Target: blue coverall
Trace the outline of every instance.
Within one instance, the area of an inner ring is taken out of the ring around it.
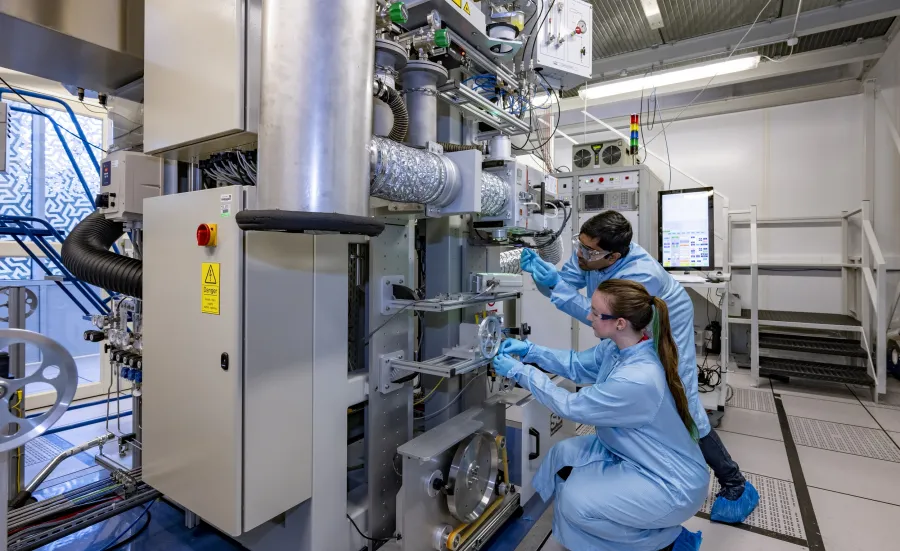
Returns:
[[[596,427],[596,435],[569,438],[551,448],[534,479],[534,487],[545,501],[555,496],[554,537],[567,548],[576,551],[656,551],[670,545],[681,532],[681,525],[700,509],[707,495],[709,476],[703,456],[678,413],[653,341],[647,340],[621,351],[612,340],[606,340],[586,352],[557,351],[534,345],[522,360],[581,384],[590,385],[573,394],[558,387],[543,373],[531,366],[517,363],[508,374],[534,395],[537,400],[561,417]],[[567,467],[572,469],[565,480],[556,473]]]
[[[637,244],[631,244],[628,254],[606,269],[598,271],[584,271],[579,266],[576,251],[559,271],[560,282],[551,290],[538,285],[538,289],[558,308],[584,323],[591,326],[588,316],[591,306],[591,296],[601,282],[611,279],[625,279],[641,283],[651,296],[656,296],[664,300],[669,310],[670,326],[678,349],[679,363],[679,374],[686,392],[691,413],[701,438],[706,436],[711,430],[707,414],[699,398],[694,333],[694,313],[692,301],[684,289],[659,263]],[[587,288],[587,297],[578,291]]]

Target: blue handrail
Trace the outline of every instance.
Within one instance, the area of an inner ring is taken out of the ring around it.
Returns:
[[[0,102],[4,94],[11,93],[19,96],[30,97],[59,104],[67,111],[80,138],[98,174],[100,173],[100,166],[92,150],[94,146],[88,140],[77,120],[76,116],[67,102],[55,97],[40,93],[23,90],[15,90],[5,87],[0,87]],[[50,118],[45,112],[37,111],[41,114]]]

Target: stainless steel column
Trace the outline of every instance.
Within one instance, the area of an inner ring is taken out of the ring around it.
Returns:
[[[367,217],[369,206],[367,149],[372,118],[372,80],[374,60],[375,7],[371,0],[335,0],[308,2],[293,0],[266,0],[263,4],[261,117],[259,128],[259,209],[319,213],[333,213]]]
[[[24,287],[9,287],[8,292],[8,327],[14,329],[26,329],[26,306],[25,301],[26,293]],[[9,501],[17,495],[19,488],[24,487],[24,445],[10,452],[8,456],[8,489]],[[25,377],[26,352],[24,343],[17,343],[9,346],[9,372],[11,377],[17,379]],[[16,408],[22,418],[25,414],[25,389],[22,389],[20,398]]]
[[[437,87],[444,84],[448,78],[448,71],[439,64],[423,60],[415,60],[409,62],[402,72],[403,83],[410,120],[407,142],[412,145],[423,146],[429,141],[438,142],[437,133]]]

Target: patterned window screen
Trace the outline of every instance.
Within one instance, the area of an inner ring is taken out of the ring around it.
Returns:
[[[33,131],[33,115],[10,111],[8,128],[9,138],[9,155],[8,172],[0,175],[0,214],[32,215],[46,219],[59,231],[67,233],[92,210],[88,199],[52,123],[44,117],[39,118],[38,123],[43,123],[43,140],[39,143],[40,134]],[[99,192],[99,176],[87,153],[85,144],[75,136],[61,131],[93,195]],[[29,258],[0,257],[0,280],[32,280],[32,262]],[[97,118],[75,115],[90,144],[102,145],[102,121]],[[61,126],[76,133],[68,113],[50,108],[41,108]],[[43,161],[43,182],[34,181],[33,162],[35,151]],[[103,152],[95,147],[93,152],[98,161],[103,158]],[[28,108],[27,104],[9,101],[11,106]],[[39,278],[44,273],[38,268]],[[12,240],[9,236],[2,240]]]
[[[8,115],[7,171],[0,174],[0,214],[32,216],[33,197],[32,186],[32,162],[33,144],[32,115],[14,111],[10,109]],[[0,280],[26,280],[32,277],[30,258],[0,257]],[[23,103],[9,102],[11,107],[28,107]],[[12,237],[2,236],[0,240],[13,241]]]

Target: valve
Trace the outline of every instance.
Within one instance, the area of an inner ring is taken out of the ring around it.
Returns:
[[[388,15],[391,21],[396,24],[405,24],[408,20],[408,10],[406,6],[403,2],[393,2],[388,9]]]
[[[436,47],[441,48],[446,48],[450,46],[451,42],[447,29],[439,29],[434,32],[434,43]]]
[[[131,370],[130,368],[122,366],[120,373],[120,376],[126,380],[130,378]]]
[[[106,335],[103,331],[91,330],[86,330],[83,335],[84,340],[91,342],[101,342],[106,339]]]

